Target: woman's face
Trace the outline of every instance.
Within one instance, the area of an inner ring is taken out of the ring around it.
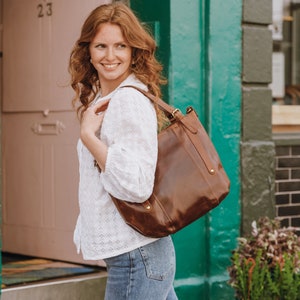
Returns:
[[[130,73],[130,69],[132,57],[132,48],[127,44],[119,26],[111,23],[101,24],[94,38],[91,42],[89,48],[91,58],[91,62],[97,71],[102,91],[106,93],[110,92],[118,86]]]

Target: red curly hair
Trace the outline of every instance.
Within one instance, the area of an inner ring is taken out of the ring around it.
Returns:
[[[167,83],[162,74],[162,65],[156,60],[155,55],[156,45],[155,41],[131,10],[124,4],[117,2],[117,3],[102,5],[93,10],[87,18],[82,27],[80,36],[73,48],[70,56],[69,65],[69,72],[71,75],[71,85],[76,94],[72,100],[74,107],[79,100],[79,106],[77,110],[80,116],[86,110],[90,103],[95,97],[101,87],[99,81],[97,72],[90,62],[89,46],[97,32],[100,25],[104,23],[110,23],[119,26],[126,41],[131,48],[133,54],[131,72],[142,82],[147,86],[150,92],[156,96],[160,97],[161,93],[160,86]],[[162,117],[156,106],[159,123]]]

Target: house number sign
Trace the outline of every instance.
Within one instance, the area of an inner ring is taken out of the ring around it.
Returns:
[[[41,18],[45,16],[52,16],[53,11],[52,10],[52,2],[50,2],[43,4],[39,4],[37,5],[38,17]]]

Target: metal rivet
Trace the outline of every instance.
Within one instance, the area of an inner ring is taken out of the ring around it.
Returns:
[[[213,175],[214,173],[215,175],[215,170],[214,169],[210,169],[209,173]]]

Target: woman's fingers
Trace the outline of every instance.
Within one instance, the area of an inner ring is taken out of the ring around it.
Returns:
[[[84,113],[81,122],[81,130],[83,133],[90,132],[96,133],[101,125],[103,121],[104,115],[104,113],[108,106],[109,102],[109,100],[105,100],[93,106],[90,106]]]

